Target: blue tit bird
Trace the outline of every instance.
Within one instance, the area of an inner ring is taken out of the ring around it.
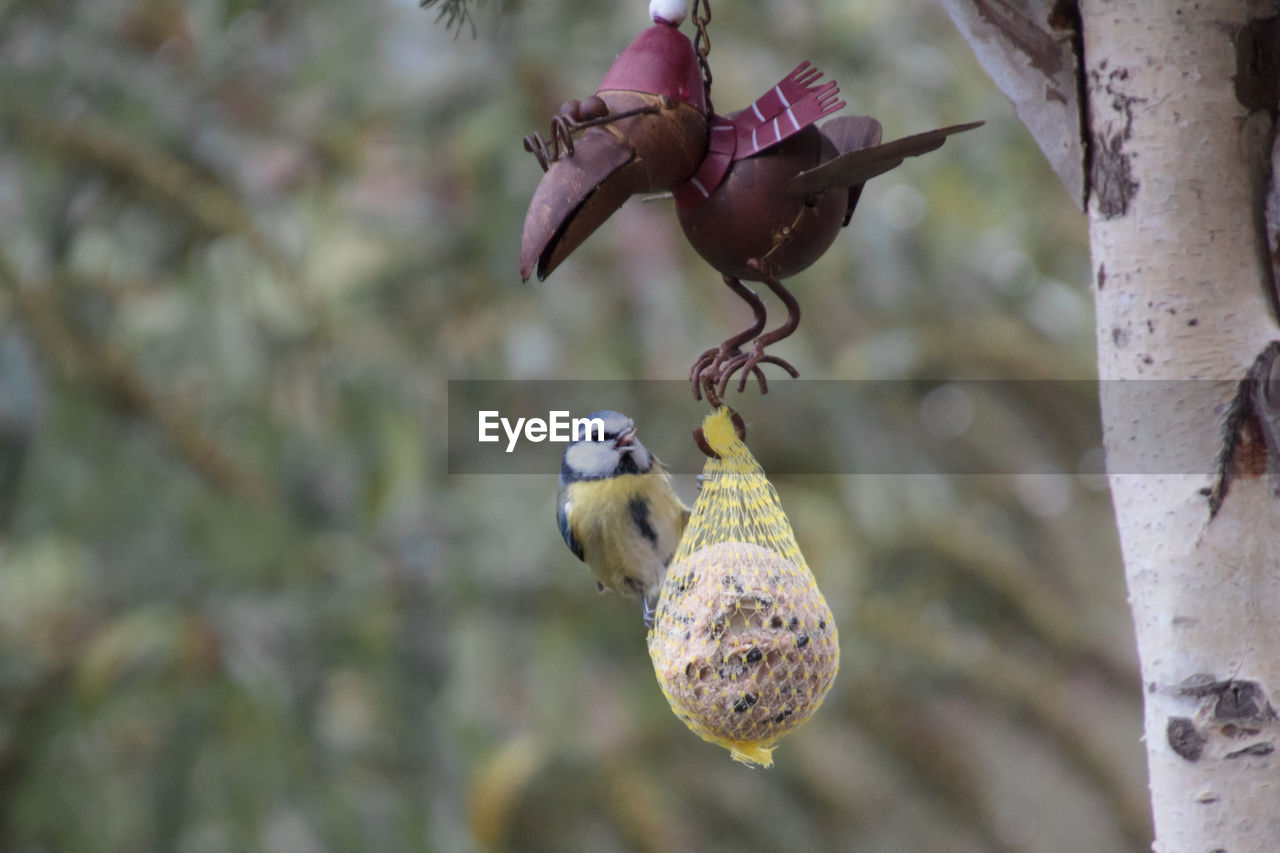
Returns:
[[[615,411],[597,411],[588,417],[603,422],[603,436],[589,428],[586,435],[574,436],[562,459],[557,502],[557,520],[562,537],[571,551],[590,568],[600,590],[609,589],[629,597],[641,597],[646,626],[652,627],[653,611],[664,576],[691,513],[672,488],[670,477],[659,461],[636,439],[633,419]]]

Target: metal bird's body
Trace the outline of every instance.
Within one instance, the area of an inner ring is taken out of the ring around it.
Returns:
[[[603,440],[590,436],[573,442],[566,451],[562,463],[557,500],[557,520],[561,534],[570,550],[591,569],[599,587],[642,599],[647,619],[654,605],[668,565],[676,549],[690,512],[672,488],[670,477],[661,464],[635,438],[634,424],[623,414],[606,411],[591,414],[606,424]]]
[[[952,126],[882,143],[880,123],[869,117],[842,117],[816,125],[845,106],[835,83],[805,61],[745,109],[721,116],[711,109],[704,40],[699,49],[677,30],[686,12],[683,2],[656,0],[650,11],[654,22],[619,55],[595,95],[581,102],[569,101],[553,121],[552,145],[535,136],[525,142],[546,170],[526,217],[521,253],[521,278],[547,276],[634,193],[672,191],[682,227],[691,244],[753,310],[753,325],[702,354],[690,370],[696,396],[701,385],[722,393],[732,374],[741,372],[740,390],[752,372],[766,388],[760,364],[773,363],[798,376],[791,364],[765,353],[765,348],[793,333],[801,317],[798,303],[780,281],[812,265],[831,245],[843,225],[848,225],[864,183],[913,157],[939,148],[947,137],[982,123]],[[767,333],[765,304],[742,281],[761,281],[784,302],[788,319]]]

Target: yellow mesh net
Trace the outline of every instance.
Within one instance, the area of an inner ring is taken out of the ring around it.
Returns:
[[[648,646],[658,680],[675,714],[701,738],[729,749],[734,760],[769,767],[775,741],[811,717],[832,685],[838,668],[838,636],[833,616],[803,557],[775,490],[744,443],[736,435],[727,408],[706,417],[703,428],[708,445],[722,457],[706,462],[702,489],[662,586]]]

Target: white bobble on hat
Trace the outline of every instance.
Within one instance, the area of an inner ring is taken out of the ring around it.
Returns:
[[[656,22],[669,24],[676,27],[687,17],[687,0],[650,0],[649,9],[651,19]]]

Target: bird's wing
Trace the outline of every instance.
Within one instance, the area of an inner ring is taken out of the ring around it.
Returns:
[[[585,561],[583,548],[574,534],[566,509],[570,505],[561,501],[557,511],[557,522],[563,539],[573,554],[581,561]]]
[[[916,156],[939,148],[949,135],[979,127],[984,122],[976,122],[947,127],[905,137],[885,143],[848,151],[814,168],[801,172],[784,184],[784,191],[791,196],[806,196],[813,195],[834,187],[858,185],[899,165],[908,157]],[[847,134],[847,128],[840,131],[846,144],[852,141]]]

